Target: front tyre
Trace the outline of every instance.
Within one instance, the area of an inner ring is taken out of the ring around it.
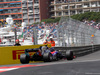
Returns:
[[[66,50],[66,56],[67,60],[73,60],[73,51],[68,50],[67,52]]]
[[[20,57],[20,62],[23,64],[28,64],[29,62],[30,57],[25,54],[21,54]]]
[[[53,59],[53,57],[51,53],[45,53],[44,52],[43,57],[44,62],[51,62]]]

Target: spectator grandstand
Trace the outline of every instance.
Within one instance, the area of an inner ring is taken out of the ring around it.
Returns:
[[[97,29],[100,30],[100,23],[98,23],[95,21],[94,20],[90,21],[85,20],[84,23]]]
[[[57,37],[57,33],[56,26],[59,24],[57,23],[46,23],[48,24],[40,23],[42,24],[38,24],[30,25],[24,28],[23,33],[24,33],[24,37],[32,37],[33,35],[33,30],[31,29],[36,28],[38,31],[38,35],[39,39],[43,39],[45,36],[45,39],[47,39],[51,37],[56,38]],[[84,20],[83,22],[88,25],[93,27],[99,30],[100,30],[100,23],[97,23],[94,21],[93,20],[91,21]]]

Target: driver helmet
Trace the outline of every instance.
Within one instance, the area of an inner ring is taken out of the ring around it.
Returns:
[[[42,46],[41,50],[43,51],[47,49],[47,47],[46,46]]]

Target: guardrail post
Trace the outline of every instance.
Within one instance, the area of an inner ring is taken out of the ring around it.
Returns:
[[[91,40],[92,48],[92,52],[94,52],[94,37],[95,36],[91,35]]]
[[[17,31],[15,26],[14,32],[15,34],[15,42],[16,44],[17,35]]]

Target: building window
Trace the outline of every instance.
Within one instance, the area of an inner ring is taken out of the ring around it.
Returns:
[[[34,0],[34,3],[39,3],[39,1],[38,0]]]

